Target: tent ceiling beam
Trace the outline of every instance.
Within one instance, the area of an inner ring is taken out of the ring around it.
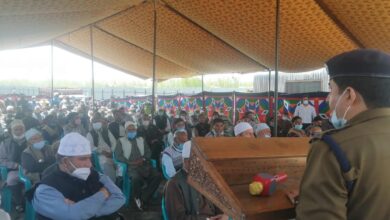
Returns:
[[[314,0],[321,9],[335,24],[341,31],[345,33],[347,37],[351,40],[360,48],[366,48],[362,42],[351,32],[348,29],[337,17],[322,0]]]
[[[106,20],[121,14],[125,13],[129,10],[137,6],[138,5],[132,5],[124,9],[113,14],[88,24],[84,25],[73,30],[69,32],[63,33],[52,38],[52,39],[42,42],[32,45],[30,46],[32,47],[42,45],[46,45],[50,43],[50,41],[55,40],[59,38],[73,33],[88,27],[92,25],[93,26],[98,23]],[[142,4],[145,2],[141,3]]]

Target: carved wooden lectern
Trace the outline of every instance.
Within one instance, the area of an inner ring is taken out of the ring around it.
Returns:
[[[288,190],[298,190],[300,181],[302,177],[306,162],[306,157],[310,146],[308,138],[273,138],[265,139],[243,138],[195,138],[192,142],[189,175],[188,182],[203,195],[217,206],[226,214],[236,220],[260,220],[264,219],[269,220],[286,220],[295,216],[294,208],[287,196],[285,192]],[[273,175],[279,172],[284,172],[288,174],[288,179],[285,183],[279,184],[277,190],[272,196],[266,197],[256,197],[249,194],[248,187],[251,182],[254,175],[261,172],[265,172]]]

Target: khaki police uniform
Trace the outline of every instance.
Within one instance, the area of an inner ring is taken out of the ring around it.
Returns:
[[[323,140],[318,140],[313,143],[308,156],[306,169],[301,183],[299,203],[296,209],[297,215],[297,220],[386,220],[390,219],[390,173],[388,170],[390,167],[390,108],[379,108],[365,111],[352,118],[344,128],[327,132],[340,147],[344,152],[351,165],[351,170],[347,173],[342,172],[334,154]],[[346,186],[346,180],[355,180],[354,188],[349,195]]]

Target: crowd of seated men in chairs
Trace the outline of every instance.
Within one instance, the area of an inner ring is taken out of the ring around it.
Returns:
[[[204,137],[208,138],[236,136],[264,138],[272,137],[272,123],[259,123],[252,112],[247,112],[234,128],[229,120],[215,112],[209,120],[206,114],[196,111],[191,117],[184,111],[179,112],[178,116],[169,115],[161,108],[154,118],[140,110],[121,108],[110,109],[102,106],[95,112],[89,111],[84,103],[73,103],[66,100],[62,105],[43,108],[32,107],[30,103],[23,103],[19,106],[7,108],[2,115],[4,132],[1,137],[0,152],[1,190],[1,208],[9,213],[24,213],[25,219],[54,219],[41,214],[50,215],[50,211],[39,207],[43,202],[36,198],[37,194],[47,198],[58,195],[50,186],[57,186],[54,180],[49,181],[51,175],[57,175],[65,181],[87,181],[86,191],[90,191],[90,197],[70,195],[73,199],[66,198],[64,194],[79,190],[71,189],[57,189],[65,198],[65,204],[71,207],[77,205],[80,213],[89,208],[87,199],[94,199],[92,192],[99,194],[108,201],[103,207],[110,207],[108,200],[116,194],[116,200],[110,205],[114,207],[121,202],[116,188],[109,183],[115,183],[122,193],[125,208],[130,206],[142,211],[147,211],[151,200],[159,198],[159,186],[164,185],[162,193],[162,212],[164,219],[182,219],[186,216],[210,217],[210,219],[228,219],[225,215],[186,182],[187,171],[186,167],[191,145],[189,140],[193,137]],[[315,117],[312,125],[305,130],[301,127],[302,121],[297,115],[292,121],[284,116],[281,122],[280,134],[285,133],[286,136],[297,137],[309,136],[315,138],[321,131],[322,118]],[[73,154],[86,147],[80,143],[88,143],[89,150],[80,155]],[[76,147],[72,152],[63,151],[64,145]],[[75,143],[66,145],[65,141],[75,134],[81,136],[70,138]],[[98,216],[90,216],[86,213],[87,219],[99,219]],[[90,181],[93,186],[93,190],[88,189]],[[60,154],[60,151],[65,152],[70,155]],[[86,158],[90,163],[81,161]],[[49,183],[47,188],[41,186]],[[79,189],[85,187],[80,183]],[[99,177],[102,173],[105,178]]]

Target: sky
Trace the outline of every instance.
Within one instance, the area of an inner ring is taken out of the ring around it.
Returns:
[[[34,82],[41,82],[43,81],[50,82],[51,78],[51,46],[43,46],[39,47],[0,51],[0,81],[5,80],[26,80]],[[82,81],[87,84],[91,82],[91,60],[69,52],[60,48],[54,47],[53,53],[54,79],[55,81]],[[151,80],[144,80],[96,62],[95,63],[95,83],[102,82],[112,84],[109,86],[115,86],[115,84],[123,82],[137,82],[146,86],[151,85]],[[220,74],[216,75],[209,75],[205,76],[205,80],[216,80],[220,78],[232,77],[235,74]],[[256,73],[252,74],[245,74],[240,77],[240,81],[245,82],[253,82],[253,77]]]

